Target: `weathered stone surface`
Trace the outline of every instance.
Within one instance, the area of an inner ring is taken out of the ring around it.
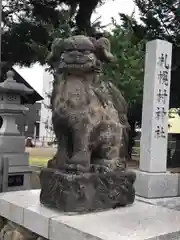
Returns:
[[[135,192],[133,186],[135,179],[135,174],[131,172],[121,172],[117,171],[104,174],[96,173],[86,173],[77,175],[73,174],[72,175],[55,170],[51,169],[44,169],[40,175],[40,180],[42,184],[42,189],[40,197],[41,202],[48,206],[55,207],[63,211],[68,212],[88,212],[96,210],[104,209],[113,208],[120,206],[124,206],[128,204],[132,204],[135,196]]]
[[[51,99],[52,117],[52,122],[58,145],[58,149],[56,154],[53,159],[48,162],[48,169],[42,171],[40,178],[42,187],[41,198],[41,202],[49,206],[56,207],[64,211],[75,211],[79,212],[110,208],[119,205],[126,205],[134,201],[134,190],[133,185],[135,178],[134,174],[130,173],[122,173],[126,168],[126,162],[128,158],[128,136],[129,126],[127,118],[127,105],[120,91],[111,83],[103,80],[102,67],[102,62],[112,62],[114,58],[110,51],[110,42],[104,37],[97,39],[79,35],[64,39],[57,39],[53,42],[51,51],[48,61],[54,69],[54,77],[53,90]]]

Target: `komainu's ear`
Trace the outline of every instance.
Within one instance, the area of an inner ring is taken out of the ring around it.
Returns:
[[[112,55],[111,51],[111,47],[110,42],[107,38],[103,37],[99,38],[101,39],[98,39],[96,44],[97,44],[96,46],[98,57],[101,61],[107,62],[111,62],[116,60],[116,58]]]
[[[97,46],[97,42],[96,38],[92,37],[89,37],[90,40],[93,44],[96,50]]]
[[[58,62],[58,58],[60,58],[61,52],[62,54],[64,44],[64,40],[60,38],[56,38],[53,42],[51,46],[51,50],[48,56],[47,55],[46,61],[49,65],[53,66],[54,65],[57,60]]]

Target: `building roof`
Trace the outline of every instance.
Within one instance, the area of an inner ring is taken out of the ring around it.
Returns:
[[[14,73],[14,78],[18,83],[22,83],[27,87],[33,90],[33,93],[32,94],[28,94],[28,96],[27,97],[22,99],[22,103],[25,104],[33,104],[38,101],[43,100],[43,97],[28,83],[15,69],[11,66],[7,64],[3,64],[2,69],[2,77],[0,78],[0,82],[2,82],[6,79],[6,75],[9,70],[12,70]]]

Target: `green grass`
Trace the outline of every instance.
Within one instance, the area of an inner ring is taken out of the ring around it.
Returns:
[[[30,165],[35,166],[42,167],[46,167],[47,165],[48,160],[50,160],[50,158],[42,157],[30,157],[29,161]]]
[[[138,147],[136,148],[140,147],[140,140],[135,140],[135,147]]]

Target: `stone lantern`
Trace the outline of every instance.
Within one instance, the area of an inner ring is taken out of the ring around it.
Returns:
[[[25,99],[28,94],[32,94],[33,90],[28,88],[22,83],[18,83],[13,79],[14,75],[14,71],[8,71],[7,78],[4,82],[0,83],[0,167],[3,163],[3,159],[8,159],[9,166],[8,173],[8,191],[17,190],[21,190],[30,189],[30,176],[31,172],[29,166],[29,154],[25,152],[25,137],[21,135],[16,124],[16,115],[20,115],[29,110],[20,102],[23,96]]]

